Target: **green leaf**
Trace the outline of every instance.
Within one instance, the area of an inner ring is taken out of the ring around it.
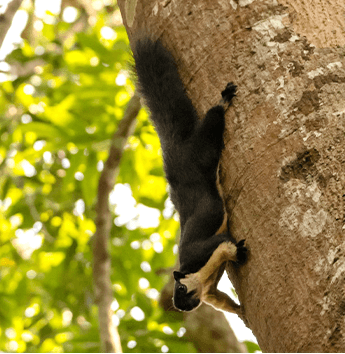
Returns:
[[[245,344],[249,353],[261,352],[261,350],[258,344],[250,341],[244,341],[243,343]]]
[[[1,195],[0,199],[3,200],[4,200],[10,187],[12,184],[11,178],[7,177],[9,178],[5,178],[5,182],[0,184],[2,184],[2,185],[0,189],[1,191]]]
[[[58,127],[51,124],[39,122],[34,122],[24,125],[20,125],[18,128],[22,133],[33,132],[37,134],[37,138],[40,139],[49,139],[54,140],[62,144],[62,143],[66,143],[69,139],[66,139],[66,132],[62,129]]]

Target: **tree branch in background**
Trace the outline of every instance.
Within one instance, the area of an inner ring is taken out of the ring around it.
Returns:
[[[59,39],[63,42],[71,36],[77,33],[79,33],[85,31],[90,25],[88,21],[89,21],[90,14],[89,16],[89,10],[88,10],[90,6],[93,7],[89,4],[85,5],[82,1],[72,0],[63,0],[61,4],[60,21],[62,21],[63,15],[63,13],[66,8],[66,7],[71,6],[77,8],[80,12],[79,18],[74,22],[70,29],[63,33],[64,34],[59,34]]]
[[[28,63],[13,62],[15,61],[7,61],[9,62],[11,66],[9,71],[0,71],[4,73],[13,75],[17,77],[23,77],[27,76],[32,75],[35,73],[35,68],[38,66],[43,66],[47,63],[43,60],[44,59],[39,58],[26,62]]]
[[[12,0],[8,5],[7,9],[4,13],[0,15],[0,49],[2,45],[2,44],[9,29],[12,23],[13,18],[15,14],[19,8],[23,0]]]
[[[25,200],[28,206],[29,206],[30,214],[34,221],[36,222],[41,220],[40,214],[36,207],[35,202],[35,195],[33,194],[26,194],[25,196]],[[44,235],[45,241],[52,243],[56,240],[55,239],[49,232],[44,223],[40,223],[42,224],[42,232]]]
[[[88,16],[84,13],[82,13],[75,23],[74,23],[72,27],[64,33],[60,35],[60,40],[63,42],[71,36],[71,35],[85,31],[89,25],[88,22]]]
[[[112,322],[112,314],[111,305],[113,301],[113,296],[112,285],[110,277],[111,271],[111,261],[108,249],[108,242],[110,234],[111,224],[111,216],[108,204],[109,193],[113,188],[115,181],[125,142],[131,134],[135,124],[135,119],[141,107],[140,100],[136,93],[129,102],[123,118],[119,125],[117,132],[113,136],[108,158],[105,164],[99,180],[98,191],[96,226],[96,231],[93,242],[93,259],[94,257],[93,272],[96,303],[98,304],[99,312],[100,335],[102,348],[102,352],[122,352],[120,338],[117,329]]]
[[[221,353],[225,352],[230,353],[246,353],[247,351],[245,344],[239,342],[229,323],[222,312],[214,309],[211,305],[203,304],[196,310],[184,315],[184,323],[187,331],[186,336],[194,345],[198,352],[207,353]],[[207,318],[207,324],[205,327],[205,318]]]

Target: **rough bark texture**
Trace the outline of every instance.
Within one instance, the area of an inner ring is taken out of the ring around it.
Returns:
[[[345,24],[344,20],[345,12],[345,5],[343,1],[308,0],[309,1],[293,0],[280,0],[279,3],[289,6],[289,12],[294,17],[293,22],[293,27],[295,32],[307,37],[309,41],[318,47],[331,47],[339,45],[344,46],[345,44]]]
[[[194,1],[160,0],[118,0],[130,39],[144,31],[160,38],[175,56],[188,93],[201,117],[220,98],[220,92],[230,80],[239,86],[238,96],[227,115],[226,147],[221,161],[222,183],[234,237],[238,240],[244,238],[250,251],[249,263],[238,270],[227,269],[245,308],[248,323],[264,352],[345,352],[345,312],[345,255],[344,246],[345,212],[345,71],[344,48],[335,47],[344,43],[343,19],[344,8],[335,0],[322,1],[304,0],[301,5],[295,0],[207,0]],[[327,16],[334,11],[339,11],[337,16]],[[309,8],[313,9],[312,15],[307,13]]]

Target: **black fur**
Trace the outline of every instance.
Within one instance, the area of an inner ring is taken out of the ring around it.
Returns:
[[[194,273],[204,266],[220,243],[231,240],[229,234],[214,235],[222,224],[224,217],[223,203],[216,186],[217,170],[223,146],[223,135],[225,124],[223,105],[213,106],[207,113],[204,119],[199,120],[191,101],[186,94],[183,84],[180,79],[174,59],[158,40],[154,40],[144,37],[135,42],[133,52],[140,93],[144,98],[151,112],[151,118],[160,138],[163,154],[165,173],[171,188],[170,197],[180,215],[181,229],[181,235],[179,248],[180,270],[182,274]],[[222,93],[223,100],[229,104],[235,95],[236,86],[230,82]]]
[[[239,266],[245,264],[245,263],[247,260],[247,253],[248,251],[246,247],[244,246],[245,240],[243,239],[236,244],[237,248],[237,255],[236,253],[237,260],[234,264]]]
[[[195,291],[186,292],[182,292],[177,289],[180,285],[180,283],[176,282],[175,285],[173,301],[175,308],[176,308],[182,311],[191,311],[195,309],[201,304],[201,300],[196,296],[195,297],[196,293]]]

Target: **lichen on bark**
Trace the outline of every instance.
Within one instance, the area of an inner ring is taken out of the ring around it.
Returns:
[[[182,3],[176,0],[168,1],[153,1],[138,2],[133,26],[127,28],[130,39],[142,29],[160,38],[176,58],[181,77],[200,117],[220,98],[220,92],[230,80],[238,84],[238,95],[226,117],[225,148],[221,162],[222,183],[233,235],[238,240],[245,238],[251,254],[247,265],[237,270],[228,267],[228,272],[245,309],[248,322],[264,351],[274,352],[327,351],[345,351],[343,316],[344,312],[345,266],[344,236],[345,222],[345,105],[345,50],[335,45],[343,43],[344,31],[336,18],[328,17],[337,34],[328,36],[329,31],[319,24],[322,35],[318,38],[316,25],[308,26],[306,11],[313,6],[313,18],[317,18],[321,1],[306,0],[299,6],[295,0],[230,1],[187,0]],[[332,0],[323,6],[329,15],[339,4]]]

